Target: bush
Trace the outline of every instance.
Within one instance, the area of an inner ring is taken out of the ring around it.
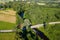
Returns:
[[[57,13],[55,15],[56,18],[59,19],[60,19],[60,11],[57,11]]]

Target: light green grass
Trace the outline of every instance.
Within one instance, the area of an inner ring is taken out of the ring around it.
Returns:
[[[15,33],[0,33],[0,40],[15,40]]]
[[[0,21],[0,30],[8,30],[6,29],[10,30],[8,29],[14,29],[16,26],[17,25],[12,23]]]

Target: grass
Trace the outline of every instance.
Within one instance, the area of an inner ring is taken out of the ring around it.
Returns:
[[[7,22],[0,21],[0,30],[8,30],[6,29],[10,30],[8,29],[14,29],[16,24],[11,23]]]
[[[55,14],[58,14],[58,12],[60,13],[60,8],[54,8],[54,7],[52,8],[51,7],[38,6],[38,5],[36,6],[36,5],[33,5],[33,6],[27,7],[28,10],[27,11],[25,11],[25,15],[24,15],[24,18],[28,18],[28,19],[31,19],[32,22],[32,24],[39,24],[39,23],[43,23],[45,21],[45,22],[59,21],[60,19],[58,19],[56,17]],[[29,9],[28,8],[29,8]]]
[[[15,33],[0,33],[0,40],[15,40]]]
[[[44,33],[50,40],[60,40],[59,36],[60,38],[60,24],[55,24],[57,25],[47,25],[45,30],[42,26],[42,28],[40,27],[41,28],[37,28]]]

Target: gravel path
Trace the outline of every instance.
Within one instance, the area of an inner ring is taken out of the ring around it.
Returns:
[[[15,30],[0,30],[0,32],[15,32]]]
[[[38,24],[36,25],[30,27],[32,28],[38,28],[43,26],[45,24]],[[59,24],[60,22],[49,22],[51,23],[47,23],[50,24]]]

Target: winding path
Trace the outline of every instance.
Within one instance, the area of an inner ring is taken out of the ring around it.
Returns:
[[[44,24],[38,24],[36,25],[30,27],[32,28],[36,28],[43,27]],[[17,30],[0,30],[0,32],[15,32]],[[51,23],[47,23],[50,24],[59,24],[60,22],[49,22]]]

